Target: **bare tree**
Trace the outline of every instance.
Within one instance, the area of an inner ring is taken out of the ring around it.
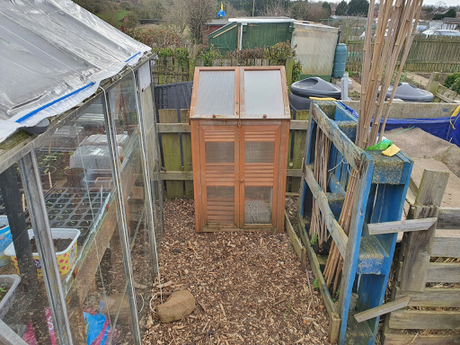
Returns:
[[[275,17],[282,16],[286,16],[288,15],[288,11],[286,9],[282,4],[276,3],[277,4],[269,5],[265,10],[264,16],[271,16]]]
[[[218,7],[216,0],[183,0],[183,10],[187,15],[187,24],[191,32],[193,39],[195,43],[201,43],[203,39],[203,29],[204,25],[216,16]]]
[[[167,15],[170,23],[176,25],[180,32],[183,33],[188,23],[188,16],[189,14],[187,10],[184,10],[184,0],[170,0],[169,5],[167,11]]]

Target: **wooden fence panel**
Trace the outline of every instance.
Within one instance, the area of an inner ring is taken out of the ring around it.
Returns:
[[[413,42],[405,64],[405,70],[417,72],[430,72],[434,71],[445,72],[456,72],[460,71],[460,42],[460,38],[456,37],[430,37],[426,38],[422,36],[416,36]],[[361,72],[362,66],[364,40],[348,41],[347,71]]]
[[[167,172],[170,171],[182,171],[181,156],[181,147],[179,133],[162,133],[160,136],[163,161],[163,165]],[[168,198],[170,199],[184,196],[183,184],[182,180],[177,181],[171,180],[173,181],[166,181],[166,193]],[[175,109],[163,109],[159,111],[159,123],[178,123],[177,112]]]
[[[291,170],[295,169],[300,170],[302,166],[302,162],[303,156],[305,149],[306,135],[306,131],[309,111],[297,111],[295,120],[303,120],[305,124],[305,128],[300,130],[295,129],[291,129],[290,131],[289,148],[288,169]],[[288,177],[287,186],[287,192],[298,193],[300,188],[301,177],[296,177]]]

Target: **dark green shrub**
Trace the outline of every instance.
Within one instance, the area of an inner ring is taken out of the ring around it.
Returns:
[[[453,85],[456,80],[456,79],[460,77],[460,72],[458,73],[454,73],[446,77],[445,81],[444,82],[444,86],[448,88],[451,88],[452,84]]]
[[[455,80],[451,86],[450,89],[457,93],[458,94],[460,94],[460,75],[459,77],[455,79]]]

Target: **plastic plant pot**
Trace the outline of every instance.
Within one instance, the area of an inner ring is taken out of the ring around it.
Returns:
[[[7,216],[0,216],[0,267],[7,265],[10,261],[9,257],[5,254],[4,253],[5,249],[12,243],[12,236],[11,234]]]
[[[56,257],[58,264],[60,275],[64,275],[68,273],[73,267],[75,263],[77,254],[77,240],[80,235],[80,231],[78,229],[62,228],[52,228],[51,230],[53,239],[72,239],[72,241],[66,249],[62,251],[56,253]],[[6,255],[10,256],[17,271],[19,275],[20,274],[16,255],[13,243],[12,243],[6,248],[5,253]],[[33,253],[33,255],[38,277],[43,275],[41,267],[41,263],[39,258],[38,253]],[[29,228],[28,232],[30,240],[34,237],[33,230]]]
[[[15,291],[21,280],[20,276],[14,274],[12,275],[0,275],[0,287],[2,284],[6,284],[9,286],[9,290],[0,302],[0,319],[4,319],[3,318],[6,314],[13,303]]]

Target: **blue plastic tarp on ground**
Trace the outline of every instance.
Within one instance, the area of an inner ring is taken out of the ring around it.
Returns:
[[[414,127],[419,128],[435,136],[445,140],[460,147],[460,110],[454,116],[438,118],[387,118],[386,131],[398,128],[405,128]],[[355,116],[358,117],[358,113],[353,109],[341,102],[339,103],[343,106]]]
[[[413,126],[421,129],[428,133],[452,143],[460,147],[460,114],[455,115],[457,116],[450,117],[419,119],[406,118],[404,119],[387,119],[386,130],[389,130],[397,128],[407,128]]]

